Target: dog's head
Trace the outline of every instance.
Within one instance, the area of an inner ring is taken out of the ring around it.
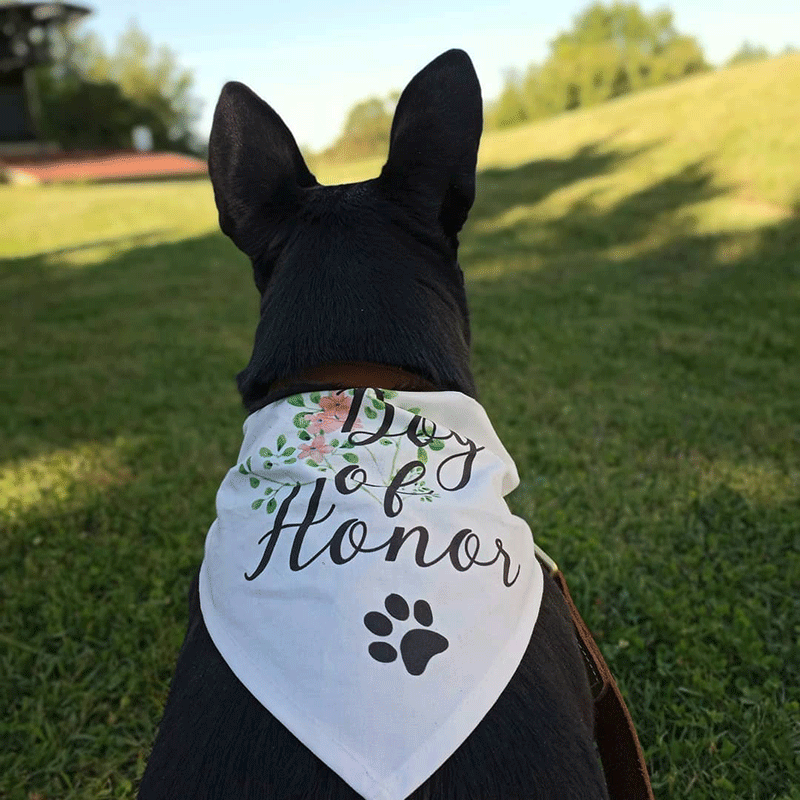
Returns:
[[[261,314],[251,360],[237,378],[246,407],[255,408],[272,383],[319,364],[359,361],[397,366],[426,378],[438,387],[476,394],[469,364],[469,326],[463,276],[457,260],[458,236],[474,200],[477,152],[482,126],[481,90],[470,58],[461,50],[451,50],[438,57],[413,78],[398,101],[392,126],[388,159],[378,178],[354,184],[322,187],[310,172],[289,129],[274,110],[241,83],[226,83],[216,108],[209,147],[209,168],[222,229],[252,261],[256,285],[261,295]]]

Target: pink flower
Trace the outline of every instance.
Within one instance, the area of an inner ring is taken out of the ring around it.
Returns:
[[[342,392],[336,392],[320,399],[319,404],[324,411],[305,415],[305,419],[309,422],[308,431],[313,434],[317,434],[321,431],[328,433],[341,429],[348,417],[352,401],[350,396]],[[360,419],[356,419],[352,428],[358,428],[362,427]]]
[[[325,455],[333,452],[333,447],[325,444],[324,435],[318,435],[309,443],[301,444],[297,457],[299,459],[304,459],[311,458],[318,464],[320,465]]]
[[[352,402],[352,398],[344,392],[335,392],[330,395],[320,398],[319,405],[324,409],[324,413],[331,414],[343,414],[345,419],[350,410]]]
[[[314,414],[305,414],[305,420],[309,422],[308,431],[312,434],[318,434],[320,431],[329,432],[336,429],[336,420],[330,421],[323,412],[318,412]],[[333,421],[333,427],[331,424]]]

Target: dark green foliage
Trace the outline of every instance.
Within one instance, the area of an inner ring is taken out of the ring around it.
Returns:
[[[90,34],[80,35],[70,29],[64,31],[66,60],[53,67],[39,67],[36,73],[42,112],[42,135],[46,140],[58,142],[62,147],[76,149],[128,148],[132,146],[132,128],[142,125],[150,128],[154,149],[190,151],[197,148],[190,130],[197,118],[198,104],[191,94],[193,80],[191,72],[179,67],[174,53],[166,46],[156,48],[134,21],[121,35],[114,53],[107,53],[96,36]]]
[[[153,133],[154,147],[174,146],[162,121],[152,110],[125,96],[118,85],[110,81],[94,82],[74,77],[56,81],[46,74],[40,79],[42,99],[42,134],[44,139],[58,142],[63,148],[83,150],[125,148],[132,147],[131,132],[135,126],[146,125]]]

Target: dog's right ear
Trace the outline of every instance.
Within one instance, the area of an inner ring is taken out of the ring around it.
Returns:
[[[223,88],[215,110],[209,145],[209,171],[219,215],[220,227],[242,251],[252,258],[259,257],[276,234],[280,221],[299,206],[305,188],[317,185],[317,181],[308,168],[292,134],[278,114],[245,85],[237,82],[227,82]]]

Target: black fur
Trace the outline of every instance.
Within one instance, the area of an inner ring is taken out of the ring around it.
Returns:
[[[364,361],[398,366],[428,379],[440,389],[453,389],[476,396],[469,361],[469,329],[463,276],[457,261],[458,234],[474,200],[476,159],[482,119],[480,88],[470,60],[464,52],[452,49],[432,62],[413,79],[400,98],[393,123],[389,157],[379,179],[351,185],[323,187],[311,175],[288,128],[268,105],[239,83],[226,84],[216,110],[210,144],[209,165],[222,229],[252,259],[256,284],[261,294],[261,315],[250,362],[237,379],[247,410],[263,406],[271,384],[321,363]],[[520,667],[492,709],[461,746],[411,797],[417,800],[456,800],[532,798],[591,800],[607,796],[592,737],[592,705],[584,668],[564,603],[554,582],[547,576],[540,615]],[[356,798],[356,793],[272,717],[238,681],[213,645],[201,617],[196,580],[190,594],[190,622],[154,748],[140,788],[140,800],[280,800]]]

